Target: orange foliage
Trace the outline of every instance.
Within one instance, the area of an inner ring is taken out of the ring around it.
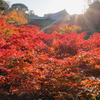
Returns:
[[[4,97],[11,97],[15,95],[20,96],[24,94],[26,94],[28,98],[29,97],[35,100],[39,99],[50,100],[69,100],[69,98],[73,100],[75,100],[78,98],[81,100],[93,100],[93,98],[99,100],[100,98],[100,47],[99,42],[100,44],[100,34],[98,33],[93,34],[88,40],[84,40],[85,33],[80,33],[72,32],[68,34],[63,34],[55,33],[50,35],[46,34],[43,32],[39,32],[39,28],[35,26],[31,25],[21,25],[20,27],[16,27],[13,25],[8,25],[2,20],[0,20],[0,26],[4,29],[0,29],[0,95]],[[7,36],[7,34],[10,34],[11,32],[11,36]]]
[[[64,34],[69,33],[75,31],[73,32],[77,32],[80,33],[82,29],[80,26],[72,25],[71,26],[67,24],[60,24],[58,25],[53,25],[48,27],[45,31],[47,34],[58,33]]]
[[[10,24],[20,25],[23,24],[27,24],[28,22],[25,17],[25,14],[20,10],[16,10],[18,11],[14,11],[10,12],[4,16],[3,17],[6,22]]]

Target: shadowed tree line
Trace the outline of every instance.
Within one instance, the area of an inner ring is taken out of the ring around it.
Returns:
[[[13,4],[10,6],[8,2],[1,0],[0,1],[0,17],[1,17],[9,24],[19,25],[23,24],[27,24],[29,19],[29,16],[34,15],[35,15],[33,11],[28,9],[29,8],[25,5],[21,3],[17,3]],[[27,10],[28,13],[26,13]]]
[[[33,10],[29,10],[27,6],[21,3],[17,3],[13,4],[10,6],[8,2],[1,0],[0,1],[0,15],[2,16],[4,20],[6,20],[8,24],[20,25],[23,24],[28,24],[29,20],[30,20],[30,16],[38,16],[36,15],[35,15]]]
[[[87,38],[91,35],[93,34],[91,33],[98,32],[99,34],[100,30],[100,2],[99,1],[95,1],[97,2],[92,3],[84,14],[75,14],[70,16],[70,20],[67,20],[64,22],[69,23],[72,25],[77,25],[82,27],[84,32],[85,31],[86,31],[88,36],[87,37]]]
[[[0,1],[0,9],[1,11],[4,10],[2,11],[7,12],[15,10],[20,10],[24,12],[24,14],[27,10],[28,12],[28,7],[26,5],[19,3],[12,4],[11,7],[9,6],[8,2],[1,0]]]

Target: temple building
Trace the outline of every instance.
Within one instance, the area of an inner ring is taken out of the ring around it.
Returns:
[[[64,10],[58,12],[50,15],[50,16],[43,17],[35,16],[31,16],[30,18],[30,22],[28,23],[35,25],[39,26],[39,27],[43,28],[55,23],[60,20],[65,18],[69,16],[70,15],[66,12],[65,8]]]

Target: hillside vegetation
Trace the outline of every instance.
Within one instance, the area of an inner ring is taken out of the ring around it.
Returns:
[[[44,31],[41,31],[40,28],[34,25],[23,25],[23,20],[20,19],[16,20],[15,16],[12,17],[18,22],[15,22],[11,23],[8,19],[7,21],[4,16],[9,16],[10,12],[6,15],[1,15],[0,18],[0,100],[19,100],[17,99],[24,100],[100,100],[100,33],[94,33],[87,39],[84,38],[87,36],[87,32],[83,32],[82,27],[84,30],[84,27],[66,24],[61,24],[48,27],[48,29]],[[15,24],[20,22],[20,20],[22,21],[22,24],[17,25]],[[12,14],[16,15],[16,13],[12,12]],[[23,14],[20,12],[22,17]]]

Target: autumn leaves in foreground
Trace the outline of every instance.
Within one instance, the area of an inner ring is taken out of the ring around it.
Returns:
[[[45,100],[69,100],[69,98],[75,99],[76,100],[80,97],[80,100],[99,100],[100,96],[100,34],[98,33],[94,33],[89,39],[85,40],[84,37],[87,35],[83,32],[84,33],[79,33],[73,32],[66,34],[62,34],[57,31],[50,34],[49,35],[43,32],[39,32],[39,28],[35,26],[31,25],[21,25],[20,27],[16,27],[13,25],[7,25],[1,18],[0,20],[0,94],[1,98],[4,97],[10,97],[11,95],[15,95],[20,96],[24,94],[26,94],[28,98],[32,98],[35,100],[42,99],[40,98],[45,98]]]

